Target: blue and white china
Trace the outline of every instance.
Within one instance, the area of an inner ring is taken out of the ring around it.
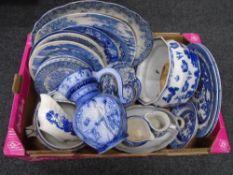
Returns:
[[[124,144],[129,146],[136,147],[134,146],[139,146],[144,144],[148,141],[152,140],[155,138],[150,128],[148,123],[143,117],[139,116],[132,116],[127,119],[127,127],[128,127],[127,131],[128,135],[127,139],[123,141]]]
[[[149,124],[151,129],[152,129],[153,133],[156,137],[160,137],[164,135],[167,131],[168,127],[169,128],[171,124],[171,122],[169,118],[168,114],[162,111],[156,111],[149,113],[145,114],[145,116],[144,117]]]
[[[123,83],[123,98],[121,101],[124,106],[128,106],[134,103],[138,98],[140,94],[141,90],[141,84],[136,75],[134,68],[125,64],[126,63],[119,62],[110,65],[108,66],[116,70],[120,75],[122,79]],[[117,86],[114,80],[114,78],[109,75],[105,75],[107,76],[104,76],[101,82],[101,87],[103,92],[107,94],[112,94],[118,95],[116,94],[117,90]]]
[[[78,68],[83,67],[89,67],[88,65],[79,60],[72,57],[56,57],[51,59],[44,62],[39,68],[36,73],[34,83],[35,88],[38,94],[45,93],[49,93],[55,90],[66,77],[71,74],[75,72]]]
[[[171,148],[176,148],[174,149],[181,148],[182,148],[186,146],[196,134],[198,128],[198,124],[197,111],[193,103],[191,102],[187,102],[187,103],[176,106],[171,110],[174,115],[176,118],[178,125],[179,130],[178,134],[176,138],[170,145]]]
[[[100,14],[88,13],[77,13],[68,15],[57,18],[43,26],[37,33],[34,41],[36,42],[43,37],[51,33],[56,31],[63,30],[66,28],[74,26],[78,26],[87,25],[89,26],[101,28],[102,30],[107,31],[114,34],[120,38],[122,39],[122,41],[126,43],[128,50],[129,55],[132,55],[133,59],[134,58],[136,53],[136,40],[134,34],[134,33],[130,27],[123,21],[121,21],[113,17],[108,16]]]
[[[102,94],[100,93],[97,85],[103,75],[108,74],[113,75],[116,79],[118,83],[118,88],[121,99],[122,97],[122,81],[120,76],[117,71],[111,68],[105,68],[98,72],[94,72],[90,69],[84,68],[80,68],[74,73],[64,79],[57,90],[57,92],[62,94],[68,99],[76,103],[77,107],[76,114],[73,121],[73,127],[77,135],[86,143],[97,150],[102,153],[107,151],[118,144],[126,138],[127,123],[125,110],[119,99],[111,95]]]
[[[72,122],[75,110],[75,105],[68,103],[70,104],[67,103],[66,107],[68,111],[69,111],[69,114],[72,113],[72,115],[68,115],[58,103],[52,98],[49,95],[45,94],[41,94],[40,97],[41,98],[40,105],[38,109],[37,117],[40,124],[39,129],[56,138],[57,140],[62,141],[71,140],[75,140],[79,139],[75,134],[73,129]],[[69,108],[67,108],[68,105]]]
[[[128,144],[128,143],[124,141],[120,144],[116,146],[117,149],[128,153],[136,153],[134,154],[141,153],[148,153],[156,151],[166,147],[169,144],[175,139],[178,132],[177,123],[175,119],[174,115],[167,110],[162,108],[157,108],[153,106],[147,106],[135,105],[128,108],[127,109],[127,117],[129,118],[133,116],[140,116],[140,117],[145,119],[150,127],[152,132],[154,136],[154,140],[148,140],[143,143],[143,142],[138,145],[136,144]],[[161,128],[160,125],[162,120],[158,120],[158,117],[154,116],[155,115],[150,115],[149,120],[145,118],[146,115],[151,114],[158,111],[162,112],[160,113],[165,113],[169,117],[170,123],[169,127],[167,128],[166,132],[162,131],[161,134],[154,134],[153,129],[154,128]],[[151,118],[154,117],[154,119]]]
[[[42,144],[47,148],[53,150],[69,150],[76,151],[84,147],[84,142],[81,140],[76,136],[79,139],[73,140],[71,140],[61,141],[57,139],[51,135],[44,131],[40,130],[40,122],[38,121],[38,117],[34,116],[33,126],[35,135],[40,142]],[[39,103],[38,105],[40,105]]]
[[[95,52],[102,58],[104,63],[106,64],[106,60],[107,60],[105,52],[104,54],[104,49],[106,49],[99,44],[93,39],[85,35],[72,31],[68,31],[62,30],[64,31],[60,31],[52,33],[46,36],[39,41],[34,45],[33,50],[39,46],[45,44],[49,42],[63,40],[76,42],[86,46],[87,47]]]
[[[178,104],[185,103],[192,97],[197,88],[200,75],[200,69],[199,60],[196,55],[191,53],[188,49],[183,47],[179,42],[172,40],[166,41],[162,38],[158,38],[154,40],[154,45],[152,51],[145,61],[140,64],[137,69],[137,78],[141,81],[142,85],[142,91],[139,99],[141,103],[146,104],[154,104],[161,107],[174,105]],[[167,63],[169,65],[165,83],[162,87],[161,85],[161,80],[164,68]]]
[[[103,60],[93,51],[87,47],[81,44],[75,42],[69,41],[61,40],[59,41],[49,42],[38,47],[33,51],[30,57],[29,64],[29,70],[32,78],[34,79],[36,71],[40,67],[43,62],[53,57],[59,56],[60,57],[65,56],[69,56],[73,57],[73,58],[84,62],[93,68],[93,70],[97,71],[101,69],[105,66]]]
[[[188,47],[191,51],[199,57],[201,68],[201,76],[199,84],[197,90],[194,95],[192,99],[193,102],[196,107],[198,114],[198,126],[197,137],[204,137],[212,132],[216,125],[219,115],[221,106],[222,94],[221,82],[219,73],[215,60],[213,56],[210,52],[204,45],[200,44],[189,44]]]
[[[47,23],[55,19],[65,15],[77,13],[87,13],[89,12],[103,14],[107,15],[112,16],[127,23],[133,30],[135,34],[137,43],[136,54],[133,65],[136,66],[146,58],[150,52],[152,48],[153,42],[152,32],[151,32],[149,24],[138,14],[135,12],[121,5],[113,3],[98,1],[78,1],[76,2],[68,3],[68,4],[54,8],[43,15],[35,24],[32,32],[33,40],[38,31]]]
[[[95,27],[85,26],[74,26],[66,28],[65,29],[65,30],[69,30],[81,33],[93,38],[94,39],[101,45],[105,48],[105,52],[107,59],[107,63],[112,63],[118,61],[130,62],[129,59],[133,60],[131,59],[133,58],[129,56],[128,49],[126,43],[124,42],[118,37],[117,36],[106,31],[102,31],[102,30]]]

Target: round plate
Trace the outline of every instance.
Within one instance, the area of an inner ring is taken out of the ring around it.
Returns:
[[[44,93],[48,93],[55,90],[67,76],[75,72],[76,72],[77,68],[84,67],[88,67],[88,65],[81,61],[77,59],[70,57],[56,57],[51,59],[44,62],[40,67],[36,73],[34,82],[35,88],[38,93],[39,94]]]
[[[134,33],[130,27],[124,22],[117,19],[113,17],[108,16],[99,14],[87,13],[75,13],[77,14],[72,14],[60,17],[53,20],[48,23],[41,28],[36,34],[34,42],[36,42],[43,37],[48,34],[59,30],[63,30],[65,28],[75,26],[86,25],[94,27],[97,27],[114,34],[120,38],[121,38],[124,43],[126,43],[128,50],[129,55],[130,55],[134,58],[135,58],[136,50],[136,40],[134,34]]]
[[[32,78],[34,79],[35,74],[37,70],[44,61],[47,60],[52,57],[58,56],[62,57],[64,55],[69,55],[76,58],[80,59],[88,64],[96,71],[97,71],[101,69],[105,66],[101,58],[94,52],[87,47],[83,45],[71,41],[67,41],[62,40],[58,41],[55,41],[44,44],[36,48],[32,53],[30,57],[29,64],[29,70]]]
[[[221,82],[219,73],[215,60],[213,56],[210,52],[204,45],[200,44],[189,44],[188,47],[191,51],[198,55],[200,61],[201,71],[201,76],[197,90],[192,99],[192,100],[195,105],[198,112],[198,119],[199,127],[197,133],[197,137],[204,137],[210,133],[215,127],[219,116],[221,105],[222,93]]]
[[[99,1],[77,1],[79,2],[75,2],[69,3],[65,5],[57,7],[51,10],[46,13],[38,20],[34,26],[32,33],[33,38],[40,29],[47,23],[52,20],[65,15],[75,13],[85,13],[90,12],[103,14],[107,15],[112,16],[126,22],[133,30],[135,34],[137,42],[136,56],[134,62],[134,66],[136,66],[142,62],[147,56],[149,54],[153,44],[152,38],[153,39],[149,24],[138,14],[135,12],[123,6],[118,4]]]
[[[124,53],[127,52],[127,49],[122,50],[118,42],[116,41],[118,40],[114,40],[105,33],[102,31],[94,27],[86,26],[73,26],[71,27],[65,28],[65,30],[69,30],[84,34],[92,38],[98,42],[104,48],[105,54],[107,58],[107,63],[116,62],[114,61],[119,61],[119,58],[124,58],[125,56],[123,55],[128,55]],[[127,48],[126,45],[125,47]]]
[[[106,64],[106,60],[107,60],[106,56],[104,52],[105,48],[103,47],[99,44],[93,39],[85,35],[72,31],[66,31],[62,30],[64,31],[58,31],[50,34],[46,36],[37,42],[33,47],[32,51],[32,53],[34,49],[42,45],[53,41],[57,41],[61,40],[70,41],[76,42],[86,46],[87,47],[95,52],[102,58],[104,63]]]
[[[193,103],[191,102],[187,102],[187,103],[176,106],[173,109],[172,107],[172,112],[176,118],[178,122],[178,126],[179,130],[178,134],[175,140],[170,144],[171,148],[181,148],[186,146],[196,134],[198,128],[198,124],[197,111]],[[181,119],[180,122],[181,122],[179,125],[179,119]]]
[[[134,116],[143,116],[147,113],[154,112],[152,111],[159,110],[167,113],[170,119],[173,126],[176,126],[173,128],[174,127],[170,127],[164,135],[160,136],[155,136],[155,138],[154,140],[145,142],[145,144],[136,147],[132,147],[128,145],[123,144],[123,142],[116,147],[116,149],[126,152],[131,153],[148,153],[156,151],[166,147],[169,144],[175,139],[178,132],[177,127],[177,123],[173,114],[166,110],[161,108],[156,108],[152,106],[146,106],[137,105],[127,108],[127,117]]]

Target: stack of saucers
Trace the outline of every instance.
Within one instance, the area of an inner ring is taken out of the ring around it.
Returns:
[[[101,154],[113,148],[130,153],[141,153],[157,151],[170,145],[170,148],[183,148],[195,137],[204,137],[211,133],[216,124],[221,104],[221,85],[218,70],[212,54],[206,47],[200,44],[189,44],[188,46],[173,40],[166,41],[162,38],[153,38],[149,24],[137,13],[118,4],[99,1],[78,1],[54,8],[43,15],[35,24],[32,31],[32,47],[29,64],[30,75],[34,81],[35,88],[41,99],[37,106],[34,117],[34,126],[37,138],[49,149],[62,150],[79,150],[86,144],[95,149]]]

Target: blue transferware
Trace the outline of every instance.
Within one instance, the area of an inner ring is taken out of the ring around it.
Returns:
[[[49,42],[63,40],[67,41],[71,41],[79,43],[87,47],[95,52],[102,58],[104,63],[106,64],[106,60],[107,60],[106,56],[104,52],[104,47],[101,46],[103,45],[98,44],[95,40],[90,37],[87,36],[76,32],[74,31],[68,31],[64,30],[62,31],[58,31],[45,36],[45,37],[40,40],[33,46],[32,51],[32,53],[34,49],[40,46]]]
[[[107,62],[110,63],[118,61],[130,62],[126,60],[131,59],[133,58],[129,56],[127,45],[121,39],[115,35],[106,31],[102,31],[101,27],[100,29],[99,29],[95,27],[85,26],[81,25],[83,26],[74,26],[66,28],[64,29],[78,32],[86,35],[91,37],[97,41],[100,45],[106,49],[104,50],[107,57]]]
[[[176,138],[170,145],[171,148],[175,148],[176,149],[185,147],[192,139],[196,134],[198,128],[198,124],[197,111],[193,103],[192,102],[188,102],[188,103],[176,106],[171,110],[175,117],[178,123],[179,132]]]
[[[198,125],[199,125],[196,137],[204,137],[212,132],[215,127],[216,126],[220,111],[221,106],[222,94],[221,82],[219,73],[215,60],[213,56],[210,52],[204,45],[200,44],[189,44],[188,47],[191,51],[199,57],[201,68],[201,76],[199,84],[197,90],[194,95],[192,99],[193,102],[197,109],[198,113]]]
[[[41,65],[36,73],[34,83],[35,88],[38,94],[45,93],[49,93],[55,90],[66,77],[71,74],[75,72],[78,68],[85,67],[89,67],[88,65],[81,61],[72,57],[56,57],[46,61]]]
[[[36,42],[43,37],[48,34],[56,31],[63,30],[69,27],[86,25],[88,26],[101,28],[102,30],[107,31],[110,33],[112,33],[117,36],[125,43],[126,43],[128,50],[128,54],[132,56],[134,59],[136,52],[136,40],[133,32],[131,28],[124,22],[112,17],[99,14],[85,13],[87,14],[81,13],[75,13],[77,14],[72,14],[64,16],[57,18],[43,26],[43,28],[38,31],[35,37],[35,42]]]
[[[73,121],[73,127],[76,134],[86,143],[97,150],[101,153],[105,152],[118,144],[125,139],[127,127],[126,116],[125,110],[123,106],[118,99],[113,96],[100,93],[97,85],[103,75],[108,74],[113,75],[116,79],[118,83],[118,90],[120,98],[122,98],[122,81],[120,76],[116,70],[109,68],[105,68],[98,72],[94,72],[90,69],[84,68],[79,68],[76,72],[65,78],[57,90],[57,93],[61,93],[68,99],[76,103],[77,107],[76,114]]]
[[[161,134],[154,134],[154,139],[145,141],[140,143],[141,144],[137,144],[130,142],[131,144],[128,142],[123,141],[122,143],[116,146],[116,149],[129,153],[137,154],[140,153],[148,153],[156,151],[166,147],[169,144],[175,139],[178,132],[177,123],[175,119],[174,115],[167,110],[162,108],[157,108],[153,106],[147,106],[135,105],[128,108],[127,109],[127,117],[129,118],[133,116],[137,116],[142,118],[145,119],[145,115],[149,114],[153,114],[155,112],[159,111],[167,114],[169,118],[170,122],[170,124],[168,128],[165,133]],[[156,125],[155,122],[157,120],[151,121],[153,120],[146,120],[152,131],[154,127],[151,127]],[[156,119],[156,116],[153,117]]]
[[[29,64],[29,70],[32,78],[34,79],[36,71],[40,67],[43,62],[53,57],[60,56],[58,57],[66,56],[70,56],[74,58],[75,59],[81,60],[90,66],[95,70],[97,71],[101,69],[105,66],[103,60],[97,54],[87,47],[81,44],[76,43],[76,42],[60,40],[61,41],[55,41],[44,44],[36,48],[32,53],[30,57]]]
[[[44,14],[35,24],[32,31],[33,41],[37,32],[47,23],[55,19],[65,15],[77,13],[87,13],[89,12],[103,14],[117,18],[127,23],[133,30],[135,34],[137,43],[136,56],[133,65],[136,66],[138,65],[147,57],[151,50],[153,45],[153,39],[149,24],[137,13],[121,5],[113,3],[100,1],[95,1],[80,1],[69,3],[65,5],[54,8]]]
[[[154,41],[154,45],[152,51],[148,57],[143,63],[138,66],[137,71],[137,76],[142,84],[142,91],[139,99],[141,103],[146,104],[152,104],[163,107],[166,106],[170,106],[185,103],[192,97],[197,88],[200,75],[200,66],[198,57],[178,42],[173,40],[166,41],[162,38],[156,38]],[[167,74],[165,77],[162,76],[165,69],[166,71],[166,66],[168,67]],[[165,83],[161,87],[161,78],[163,81],[163,77]]]
[[[39,120],[38,114],[38,110],[40,107],[40,102],[39,102],[36,108],[33,118],[33,126],[35,134],[35,135],[42,144],[46,147],[52,150],[71,150],[76,151],[80,149],[84,146],[84,142],[77,137],[78,136],[72,136],[76,138],[74,139],[69,139],[69,137],[64,137],[65,140],[54,137],[54,133],[45,131],[41,129],[41,123]],[[73,117],[74,112],[73,105],[71,102],[67,101],[57,101],[58,105],[64,110],[68,117]],[[47,131],[51,131],[54,126],[55,125],[51,125],[49,130]],[[60,132],[55,132],[60,138],[62,136],[58,134]],[[29,137],[34,135],[30,133]]]
[[[117,62],[108,66],[116,70],[120,75],[122,79],[123,83],[123,99],[121,100],[122,104],[126,107],[134,103],[138,98],[140,94],[141,90],[141,83],[136,76],[134,68],[121,62]],[[114,78],[109,75],[107,75],[103,77],[101,81],[101,86],[103,93],[115,95],[117,95],[117,86],[115,80],[114,82]]]

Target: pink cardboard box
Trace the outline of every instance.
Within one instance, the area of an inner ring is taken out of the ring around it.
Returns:
[[[41,145],[37,139],[30,139],[26,138],[24,130],[26,126],[32,125],[32,117],[38,98],[38,97],[34,90],[33,83],[28,70],[28,64],[31,47],[31,36],[29,33],[23,55],[19,73],[15,75],[14,81],[12,89],[14,94],[14,98],[8,127],[8,130],[3,150],[5,156],[13,157],[26,160],[43,160],[66,159],[101,158],[131,157],[152,156],[157,156],[161,155],[165,156],[188,155],[214,154],[225,153],[230,153],[230,146],[224,123],[222,114],[220,113],[219,119],[213,133],[208,137],[201,139],[194,138],[187,148],[179,149],[165,149],[148,154],[129,154],[121,152],[115,150],[111,150],[104,154],[96,154],[96,152],[87,147],[78,152],[66,151],[52,151],[47,149],[42,145]],[[182,34],[176,33],[154,33],[155,36],[162,36],[166,39],[173,39],[185,43],[201,43],[201,39],[199,35],[194,33],[186,33]]]

